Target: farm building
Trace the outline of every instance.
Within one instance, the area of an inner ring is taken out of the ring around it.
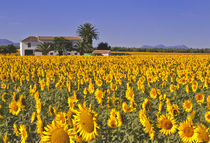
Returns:
[[[98,54],[99,55],[109,56],[111,53],[111,51],[109,50],[94,50],[92,53],[96,55]]]
[[[37,46],[44,42],[51,42],[53,41],[55,37],[49,36],[30,36],[20,42],[20,54],[21,56],[28,55],[40,55],[41,57],[42,53],[37,51],[36,50]],[[81,40],[81,37],[63,37],[64,39],[72,41],[73,46],[76,42]],[[65,55],[79,55],[79,52],[75,51],[66,51]],[[51,51],[47,54],[50,55],[58,55],[58,51]]]

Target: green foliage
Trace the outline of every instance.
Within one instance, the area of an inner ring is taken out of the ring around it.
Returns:
[[[41,52],[42,52],[43,55],[47,55],[49,51],[53,50],[52,45],[52,43],[47,42],[43,42],[45,43],[40,43],[42,44],[38,45],[36,51]]]
[[[12,44],[5,46],[0,46],[0,53],[3,54],[7,54],[16,53],[17,51],[17,47],[16,47]]]
[[[54,41],[52,42],[52,46],[54,49],[55,50],[59,52],[59,55],[64,55],[66,51],[71,51],[73,49],[73,45],[71,41],[69,40],[64,39],[66,38],[60,37],[55,37]]]
[[[156,48],[140,48],[130,47],[132,48],[126,47],[112,47],[111,50],[114,51],[121,51],[136,52],[164,52],[179,53],[210,53],[210,49],[209,48],[203,49],[191,49],[193,48],[187,49],[172,49]]]
[[[85,23],[85,24],[79,26],[77,30],[77,34],[82,37],[82,40],[80,44],[80,54],[83,55],[85,51],[86,52],[91,52],[93,48],[92,45],[93,39],[97,40],[98,38],[98,34],[97,30],[93,25],[89,23]]]
[[[109,43],[103,42],[102,42],[98,44],[97,49],[98,50],[110,50],[111,48],[112,47],[107,44]]]

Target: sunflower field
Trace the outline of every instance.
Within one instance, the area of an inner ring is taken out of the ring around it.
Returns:
[[[169,142],[174,143],[184,142],[188,143],[195,142],[210,142],[210,133],[208,128],[210,127],[210,58],[209,54],[156,54],[150,53],[146,54],[119,56],[0,56],[0,142],[7,143],[25,142],[32,143],[72,143],[76,142],[105,143],[122,143],[153,142],[157,143]]]

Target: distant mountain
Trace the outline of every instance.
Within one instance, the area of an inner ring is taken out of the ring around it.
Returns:
[[[13,44],[14,46],[18,46],[19,48],[19,43],[15,43],[7,39],[0,39],[0,47],[2,45],[6,45]]]
[[[147,45],[144,45],[140,48],[156,48],[169,49],[187,49],[190,48],[185,45],[181,45],[171,46],[166,46],[162,44],[154,46]]]

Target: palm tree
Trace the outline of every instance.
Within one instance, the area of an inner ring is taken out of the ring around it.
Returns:
[[[71,41],[69,40],[64,39],[66,38],[60,37],[55,37],[52,43],[52,45],[54,49],[54,50],[58,51],[59,55],[64,55],[66,51],[70,51],[73,50],[73,45]]]
[[[91,24],[90,23],[86,23],[84,24],[79,26],[77,30],[77,34],[82,37],[83,41],[84,44],[90,48],[92,47],[93,39],[97,40],[98,39],[98,35],[99,35],[96,28]]]
[[[38,45],[36,50],[34,51],[42,52],[43,55],[47,55],[49,51],[54,50],[52,48],[52,44],[48,42],[44,42],[42,43],[39,45]]]
[[[93,49],[89,43],[88,44],[86,40],[82,40],[84,41],[77,41],[75,45],[74,46],[74,50],[79,51],[81,56],[82,55],[85,53],[89,53],[93,51]]]

